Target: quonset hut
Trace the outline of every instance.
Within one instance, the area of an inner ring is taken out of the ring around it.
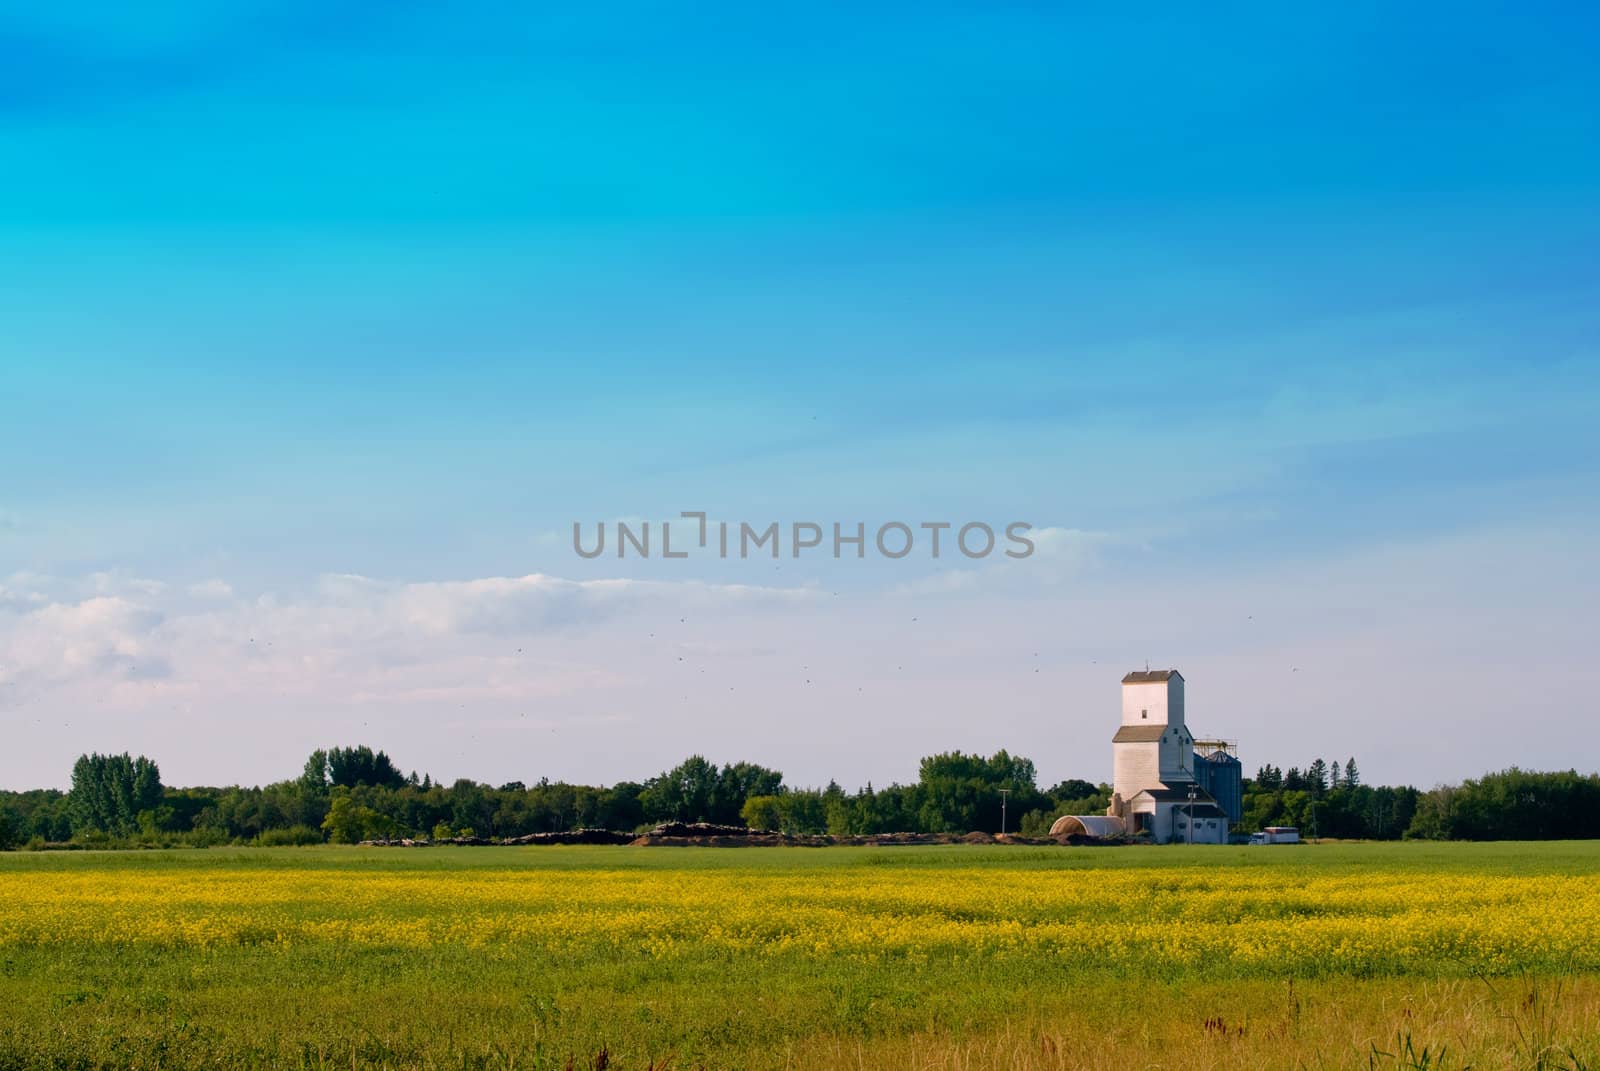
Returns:
[[[1216,748],[1207,745],[1207,754],[1202,755],[1184,721],[1184,680],[1177,670],[1133,671],[1122,679],[1122,721],[1113,739],[1114,778],[1112,799],[1105,816],[1065,816],[1052,825],[1051,835],[1075,834],[1098,837],[1147,834],[1155,843],[1227,843],[1230,815],[1207,786],[1238,785],[1238,761],[1228,749],[1221,749],[1224,758],[1211,767]],[[1198,769],[1202,762],[1208,764],[1203,775]]]

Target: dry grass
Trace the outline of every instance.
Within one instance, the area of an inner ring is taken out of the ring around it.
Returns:
[[[1334,1068],[1525,1069],[1529,1071],[1586,1071],[1600,1067],[1600,979],[1504,979],[1491,989],[1479,979],[1415,983],[1225,983],[1188,990],[1164,988],[1121,995],[1098,990],[1068,1002],[1049,998],[989,1031],[965,1036],[927,1032],[887,1038],[825,1037],[789,1048],[786,1066],[797,1069],[916,1069],[920,1071],[1122,1071],[1133,1068],[1209,1071],[1236,1068]]]

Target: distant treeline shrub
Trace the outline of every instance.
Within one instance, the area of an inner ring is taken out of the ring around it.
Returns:
[[[236,844],[291,845],[396,837],[509,837],[593,827],[635,832],[665,821],[740,824],[798,834],[954,833],[1001,830],[1003,792],[1005,828],[1026,835],[1041,835],[1061,815],[1105,813],[1111,786],[1072,779],[1041,790],[1032,761],[1003,751],[988,757],[952,752],[925,757],[915,783],[848,791],[833,782],[823,788],[790,788],[779,771],[746,762],[718,766],[697,755],[642,783],[625,781],[606,787],[550,782],[509,782],[496,787],[462,778],[447,786],[400,771],[383,751],[354,747],[315,751],[298,777],[262,787],[162,787],[155,762],[125,755],[85,755],[73,766],[71,791],[0,792],[0,848],[72,843],[84,847],[167,847]],[[1242,833],[1270,825],[1296,825],[1309,835],[1346,838],[1530,839],[1600,837],[1600,776],[1511,770],[1423,793],[1411,787],[1362,785],[1354,759],[1330,764],[1318,759],[1302,770],[1264,766],[1244,782]]]
[[[1408,836],[1458,840],[1522,840],[1583,839],[1600,837],[1600,775],[1581,775],[1573,771],[1546,773],[1526,771],[1514,767],[1460,784],[1437,788],[1422,796]]]
[[[264,830],[256,839],[258,846],[271,847],[299,846],[322,843],[324,839],[323,834],[317,830],[305,825],[296,825],[285,828]]]

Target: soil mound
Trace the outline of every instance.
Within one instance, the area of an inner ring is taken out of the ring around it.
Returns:
[[[758,830],[740,826],[726,825],[704,822],[689,823],[681,822],[666,822],[655,827],[645,835],[651,837],[689,838],[700,837],[734,837],[777,836],[772,831]]]
[[[791,834],[711,823],[668,822],[641,834],[603,829],[584,829],[530,834],[511,838],[457,837],[431,841],[424,839],[363,840],[364,845],[398,847],[425,847],[432,845],[472,846],[604,845],[733,847],[823,847],[839,845],[878,847],[963,844],[968,845],[1005,844],[1037,845],[1110,846],[1123,842],[1101,840],[1076,834],[1053,837],[1025,837],[1017,834],[995,835],[977,830],[966,834],[888,833],[846,836],[818,834]]]
[[[536,833],[508,839],[503,842],[508,845],[547,845],[566,844],[589,845],[625,845],[633,842],[635,835],[614,830],[586,828],[572,831]]]
[[[838,843],[835,839],[824,835],[811,836],[752,831],[734,835],[662,836],[652,831],[628,842],[634,846],[691,846],[714,847],[777,847],[784,846],[807,847],[823,847]]]

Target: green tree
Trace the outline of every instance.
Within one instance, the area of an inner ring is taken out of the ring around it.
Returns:
[[[719,773],[711,802],[709,820],[729,824],[741,821],[742,808],[748,799],[758,796],[777,796],[783,792],[783,777],[781,772],[749,762],[741,762],[724,766]]]
[[[1047,793],[1053,800],[1060,801],[1081,799],[1095,795],[1098,791],[1098,786],[1085,780],[1073,778],[1063,781],[1050,788]]]
[[[177,831],[176,810],[172,806],[164,805],[152,810],[148,809],[140,812],[136,818],[140,833],[146,839],[155,840],[166,834]]]
[[[398,823],[388,815],[369,809],[364,808],[363,821],[363,839],[373,838],[380,839],[393,839],[399,835]]]
[[[1050,799],[1037,790],[1035,766],[1031,760],[1001,750],[988,758],[956,752],[943,753],[922,758],[919,769],[917,827],[926,832],[963,832],[973,830],[999,831],[1002,818],[1002,789],[1010,794],[1005,811],[1020,817],[1050,804]]]
[[[598,827],[626,831],[638,828],[645,823],[641,797],[645,787],[637,782],[619,782],[611,787],[598,793],[593,824]]]
[[[820,834],[826,832],[827,810],[822,793],[814,789],[808,789],[789,792],[780,797],[781,820],[779,828],[784,832],[799,834]]]
[[[462,835],[473,835],[491,830],[497,809],[497,801],[493,799],[486,787],[466,778],[456,780],[447,792],[450,822]]]
[[[1318,757],[1308,768],[1306,772],[1306,787],[1315,794],[1320,794],[1328,789],[1328,764],[1322,759]]]
[[[329,784],[328,775],[328,752],[322,748],[312,751],[306,762],[298,784],[308,792],[319,793],[326,791]]]
[[[783,816],[780,796],[775,795],[761,795],[748,798],[741,809],[741,818],[748,828],[765,830],[779,830],[783,824]]]
[[[119,755],[95,754],[80,756],[73,768],[69,807],[75,831],[90,830],[126,837],[137,831],[139,813],[155,809],[163,802],[159,770],[155,763],[142,755],[136,760],[126,753]]]
[[[1407,836],[1444,839],[1499,840],[1503,839],[1534,840],[1600,837],[1600,775],[1579,775],[1576,771],[1534,772],[1513,768],[1431,791],[1420,798]]]
[[[718,768],[701,756],[693,755],[672,769],[648,781],[640,795],[645,819],[652,822],[682,821],[682,822],[712,821],[714,800],[721,782]]]
[[[332,748],[327,753],[328,781],[335,786],[351,788],[361,785],[372,785],[399,789],[405,782],[405,778],[383,751],[373,752],[367,745],[350,748]]]
[[[335,843],[354,844],[366,839],[369,821],[375,816],[371,809],[356,803],[349,795],[342,794],[334,797],[327,816],[320,827]]]
[[[1413,818],[1403,835],[1408,839],[1450,839],[1456,826],[1459,790],[1456,786],[1440,786],[1424,794],[1419,798]]]

